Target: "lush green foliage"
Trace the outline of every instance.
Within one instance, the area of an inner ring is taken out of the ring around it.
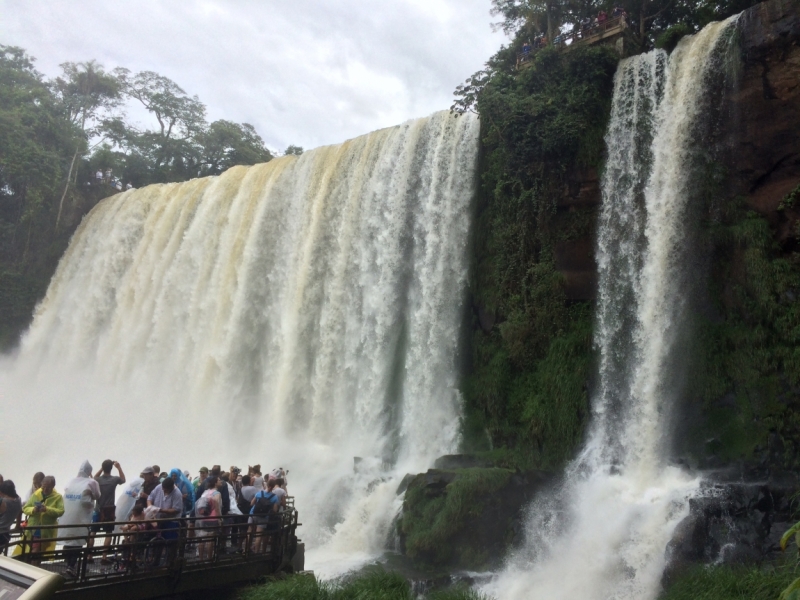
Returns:
[[[239,595],[239,600],[412,600],[417,597],[412,593],[410,585],[402,576],[396,573],[389,573],[378,567],[349,579],[338,582],[317,582],[313,576],[300,575],[267,583],[249,588]],[[427,600],[489,600],[480,594],[470,589],[438,590],[426,596]]]
[[[487,557],[463,555],[470,551],[470,547],[457,547],[452,541],[453,536],[467,529],[470,521],[479,518],[488,501],[487,490],[500,490],[507,484],[513,472],[507,469],[493,468],[471,468],[458,470],[453,481],[447,484],[442,493],[432,494],[425,488],[423,475],[412,481],[405,495],[403,513],[397,529],[404,535],[406,555],[415,559],[424,559],[437,564],[444,564],[456,556],[459,564],[480,567]]]
[[[663,600],[778,600],[780,594],[795,577],[790,566],[768,570],[761,570],[756,568],[698,567],[677,579],[659,599]]]
[[[569,175],[579,169],[594,167],[602,154],[602,137],[605,130],[617,57],[607,48],[593,47],[564,54],[547,49],[536,56],[532,66],[515,77],[497,74],[481,93],[478,107],[481,115],[484,152],[482,167],[482,190],[478,208],[473,298],[479,309],[497,320],[488,333],[475,324],[472,340],[472,366],[465,385],[467,408],[465,431],[469,449],[482,449],[476,441],[482,428],[488,430],[493,446],[511,448],[522,466],[557,467],[570,456],[581,437],[588,407],[585,386],[591,367],[591,310],[587,303],[568,304],[555,262],[555,248],[559,242],[593,237],[594,208],[558,208]]]
[[[732,203],[707,230],[713,248],[709,310],[699,320],[695,334],[695,367],[692,372],[690,392],[694,403],[702,407],[705,418],[696,422],[694,451],[701,456],[713,454],[724,460],[769,458],[771,462],[797,468],[800,455],[800,398],[795,391],[800,382],[800,251],[784,252],[777,245],[766,219],[746,209],[742,204]]]

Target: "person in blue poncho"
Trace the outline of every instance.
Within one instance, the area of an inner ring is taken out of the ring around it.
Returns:
[[[195,502],[192,484],[179,468],[173,468],[170,472],[170,476],[174,481],[176,486],[180,491],[183,497],[183,516],[191,514],[194,509],[194,502]]]

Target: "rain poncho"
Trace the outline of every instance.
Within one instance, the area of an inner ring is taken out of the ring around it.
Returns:
[[[67,484],[63,495],[64,503],[64,514],[59,520],[59,525],[70,525],[91,524],[95,501],[100,497],[100,491],[99,484],[92,477],[92,468],[88,461],[84,461],[80,468],[78,475]],[[84,528],[71,528],[63,530],[62,535],[66,537],[89,535],[89,527]],[[64,545],[75,546],[82,545],[81,540],[70,540]]]
[[[36,490],[22,508],[23,513],[29,517],[22,538],[29,543],[33,542],[33,551],[51,552],[55,550],[56,543],[47,541],[58,536],[58,528],[42,530],[38,529],[39,526],[57,525],[57,519],[64,514],[64,504],[62,495],[54,490],[45,498],[41,488]],[[35,511],[35,503],[42,503],[46,509],[44,513]],[[22,543],[14,550],[14,555],[20,555],[23,551]],[[31,552],[31,545],[25,545],[24,552]],[[41,543],[36,539],[41,538]]]
[[[115,520],[118,522],[128,521],[132,510],[141,490],[144,480],[140,476],[126,483],[122,493],[116,500]]]
[[[183,514],[186,515],[190,514],[194,509],[194,489],[191,482],[179,468],[174,468],[170,470],[170,476],[175,482],[176,486],[184,497],[183,500]]]

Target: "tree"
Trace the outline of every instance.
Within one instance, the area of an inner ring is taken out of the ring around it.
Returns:
[[[291,145],[284,151],[284,155],[292,155],[299,156],[303,154],[304,150],[301,146]]]
[[[197,137],[202,148],[201,173],[211,175],[218,174],[235,165],[251,165],[268,161],[272,159],[272,155],[252,125],[245,123],[241,125],[227,120],[219,120],[214,122]]]
[[[60,201],[55,226],[58,227],[61,218],[64,200],[68,191],[78,154],[87,149],[88,140],[98,133],[99,118],[102,111],[112,109],[120,104],[120,83],[116,78],[105,73],[102,66],[92,60],[84,63],[65,63],[61,64],[62,76],[55,79],[52,86],[68,121],[83,134],[76,144],[67,175],[66,182]]]
[[[153,166],[154,181],[186,179],[197,174],[201,151],[196,139],[206,128],[205,114],[206,109],[196,96],[189,97],[183,89],[170,79],[150,71],[143,71],[134,75],[126,68],[116,68],[114,73],[120,83],[122,91],[126,96],[139,102],[155,117],[159,127],[157,131],[146,130],[140,131],[119,119],[107,123],[106,130],[115,141],[149,158]]]
[[[3,228],[0,232],[3,249],[12,256],[25,256],[28,250],[33,223],[46,209],[62,176],[65,158],[71,154],[79,137],[77,130],[71,122],[63,118],[61,107],[41,75],[34,68],[32,59],[22,48],[0,45],[0,222]],[[28,232],[22,253],[15,250],[19,241],[17,232],[21,224],[27,224]]]

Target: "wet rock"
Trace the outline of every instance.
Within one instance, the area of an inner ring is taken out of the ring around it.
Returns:
[[[473,454],[456,454],[452,455],[445,455],[438,458],[434,463],[434,469],[459,469],[479,467],[483,468],[493,466],[491,461],[477,456]]]
[[[794,522],[792,499],[800,489],[800,478],[791,473],[780,473],[758,482],[730,481],[718,480],[705,483],[698,498],[690,500],[690,514],[678,525],[666,550],[668,566],[664,574],[664,582],[666,586],[687,569],[696,564],[739,564],[756,565],[776,560],[780,552],[778,543],[782,535]]]

